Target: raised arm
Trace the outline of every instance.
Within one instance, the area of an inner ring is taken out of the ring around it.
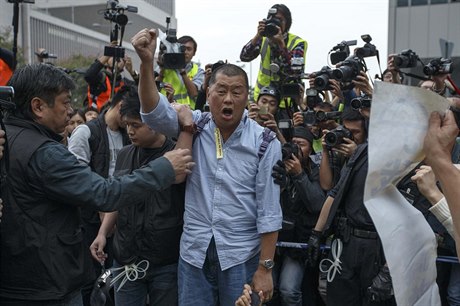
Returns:
[[[155,109],[158,104],[160,97],[155,83],[153,63],[156,46],[157,32],[153,29],[147,29],[145,28],[137,33],[131,40],[132,44],[141,60],[139,82],[139,94],[141,105],[141,111],[147,113]]]

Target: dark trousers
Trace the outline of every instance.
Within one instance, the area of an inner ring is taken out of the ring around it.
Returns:
[[[343,244],[343,250],[340,259],[342,263],[341,275],[337,272],[333,281],[327,284],[327,305],[334,306],[338,305],[345,306],[385,306],[396,305],[394,298],[383,302],[370,302],[366,296],[366,290],[372,283],[373,278],[377,275],[381,267],[385,261],[383,257],[382,249],[379,239],[368,239],[360,238],[350,235],[349,241]]]

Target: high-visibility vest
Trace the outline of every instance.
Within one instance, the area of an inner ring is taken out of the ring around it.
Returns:
[[[175,91],[174,95],[174,99],[177,103],[189,105],[192,110],[196,109],[195,108],[195,99],[191,98],[188,94],[187,89],[179,73],[174,69],[167,69],[164,71],[163,82],[171,84]],[[187,74],[187,76],[191,81],[198,72],[198,65],[192,62],[192,68]],[[164,89],[160,89],[162,94],[167,95],[167,93]]]
[[[269,45],[267,37],[263,37],[262,41],[260,54],[261,58],[257,81],[254,90],[254,99],[256,102],[261,88],[270,85],[271,81],[278,81],[276,78],[277,75],[272,73],[270,70],[271,58],[271,49]],[[305,61],[308,44],[305,40],[293,34],[289,33],[288,34],[287,50],[292,51],[299,43],[304,42],[304,52],[303,56]],[[281,108],[285,108],[284,100],[281,100],[279,107]]]
[[[97,108],[98,112],[100,112],[104,105],[109,101],[112,87],[111,86],[111,82],[108,76],[105,76],[105,80],[106,90],[98,95],[96,96],[91,94],[90,92],[90,88],[88,85],[88,90],[87,94],[88,100],[88,108]],[[124,85],[124,81],[120,81],[118,86],[115,87],[114,93],[115,93]]]
[[[6,86],[13,73],[13,71],[7,63],[1,59],[0,60],[0,86]]]

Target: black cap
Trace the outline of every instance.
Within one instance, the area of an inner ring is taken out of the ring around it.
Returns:
[[[269,95],[275,97],[275,99],[279,102],[281,97],[279,92],[275,87],[269,86],[265,86],[260,89],[258,98],[259,100],[262,95]]]
[[[305,127],[300,126],[298,127],[294,127],[292,136],[293,138],[296,137],[306,139],[311,144],[312,144],[314,137],[312,133],[309,129]]]

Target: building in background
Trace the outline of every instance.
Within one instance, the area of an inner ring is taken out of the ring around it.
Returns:
[[[404,50],[410,49],[416,52],[425,64],[434,58],[449,57],[453,60],[453,69],[452,77],[456,84],[460,86],[460,0],[389,0],[389,19],[388,54],[399,53]],[[419,75],[423,75],[422,66],[420,63],[416,68],[402,70]],[[414,78],[406,78],[407,82],[412,85],[416,85],[419,81]]]
[[[35,0],[35,4],[27,4],[22,1],[14,0],[20,3],[18,46],[22,48],[26,61],[32,63],[37,61],[34,52],[40,48],[44,48],[50,53],[57,55],[59,59],[65,59],[76,54],[96,57],[103,54],[104,47],[110,43],[111,23],[103,17],[109,1],[103,0],[58,0]],[[124,12],[128,19],[123,38],[123,46],[127,55],[132,56],[135,67],[139,63],[130,42],[131,37],[142,28],[160,28],[164,31],[166,27],[166,17],[171,17],[171,27],[176,28],[177,22],[175,15],[175,0],[121,0],[109,2],[118,2],[122,5],[129,5],[138,7],[138,13]],[[12,26],[13,12],[13,4],[6,1],[0,1],[0,27]]]

